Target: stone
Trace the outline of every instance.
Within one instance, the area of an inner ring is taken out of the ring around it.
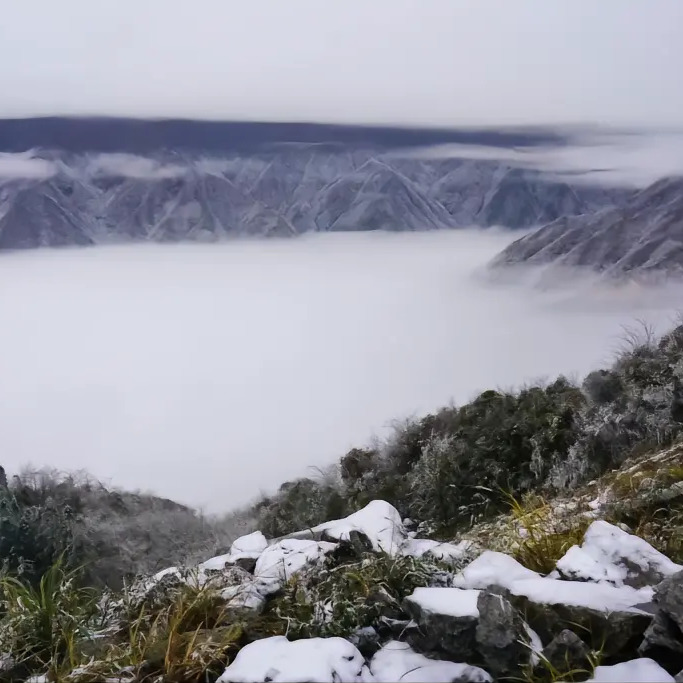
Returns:
[[[496,677],[508,676],[519,669],[529,658],[529,649],[524,645],[525,637],[524,623],[519,613],[503,595],[488,591],[482,591],[478,597],[477,606],[479,613],[479,619],[475,631],[476,648],[479,661],[485,662],[488,670]]]
[[[660,609],[675,622],[679,629],[683,630],[683,571],[678,573],[665,579],[655,587],[654,601]]]

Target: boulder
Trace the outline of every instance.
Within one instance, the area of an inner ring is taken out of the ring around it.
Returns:
[[[558,562],[556,567],[561,577],[570,580],[604,582],[617,586],[629,586],[637,588],[656,585],[665,578],[683,570],[683,566],[677,564],[658,551],[643,539],[601,520],[592,523],[585,533],[581,547],[573,545]]]
[[[258,531],[241,537],[235,540],[232,544],[230,550],[227,554],[217,556],[206,561],[199,565],[200,570],[208,572],[215,570],[221,570],[229,566],[237,566],[249,572],[253,572],[258,558],[261,554],[268,546],[268,542],[262,532]]]

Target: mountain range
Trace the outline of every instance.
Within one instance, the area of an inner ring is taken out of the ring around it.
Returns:
[[[497,268],[522,264],[554,267],[586,267],[613,277],[660,275],[683,274],[683,177],[663,178],[641,191],[634,192],[622,204],[583,215],[566,215],[512,243],[491,264]]]
[[[404,231],[457,228],[467,226],[522,228],[541,225],[561,217],[588,213],[621,203],[628,194],[626,189],[592,186],[488,160],[428,158],[411,153],[299,143],[253,154],[207,154],[173,151],[142,155],[88,152],[40,151],[0,156],[0,194],[0,249],[99,244],[126,241],[216,240],[236,236],[289,236],[311,231],[389,230]]]

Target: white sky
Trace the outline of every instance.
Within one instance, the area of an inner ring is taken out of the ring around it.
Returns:
[[[683,40],[683,0],[570,0],[178,0],[25,0],[4,3],[0,28],[0,117],[62,113],[455,125],[482,124],[590,122],[663,126],[679,125],[683,119]]]

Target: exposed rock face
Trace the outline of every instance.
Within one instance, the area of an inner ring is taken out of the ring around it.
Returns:
[[[614,276],[623,276],[637,273],[644,276],[668,273],[683,275],[683,178],[668,178],[656,182],[646,189],[635,193],[621,205],[580,215],[565,215],[508,246],[491,264],[495,267],[516,265],[552,265],[556,267],[585,267]]]
[[[296,146],[265,155],[206,157],[173,153],[131,158],[121,155],[68,155],[57,152],[44,153],[48,177],[0,179],[0,249],[95,244],[128,241],[210,241],[237,236],[289,236],[311,231],[360,231],[375,230],[408,231],[495,225],[517,228],[539,225],[562,216],[581,214],[622,201],[626,191],[568,184],[536,171],[509,168],[497,162],[454,159],[433,161],[354,149],[332,151],[314,146]]]

